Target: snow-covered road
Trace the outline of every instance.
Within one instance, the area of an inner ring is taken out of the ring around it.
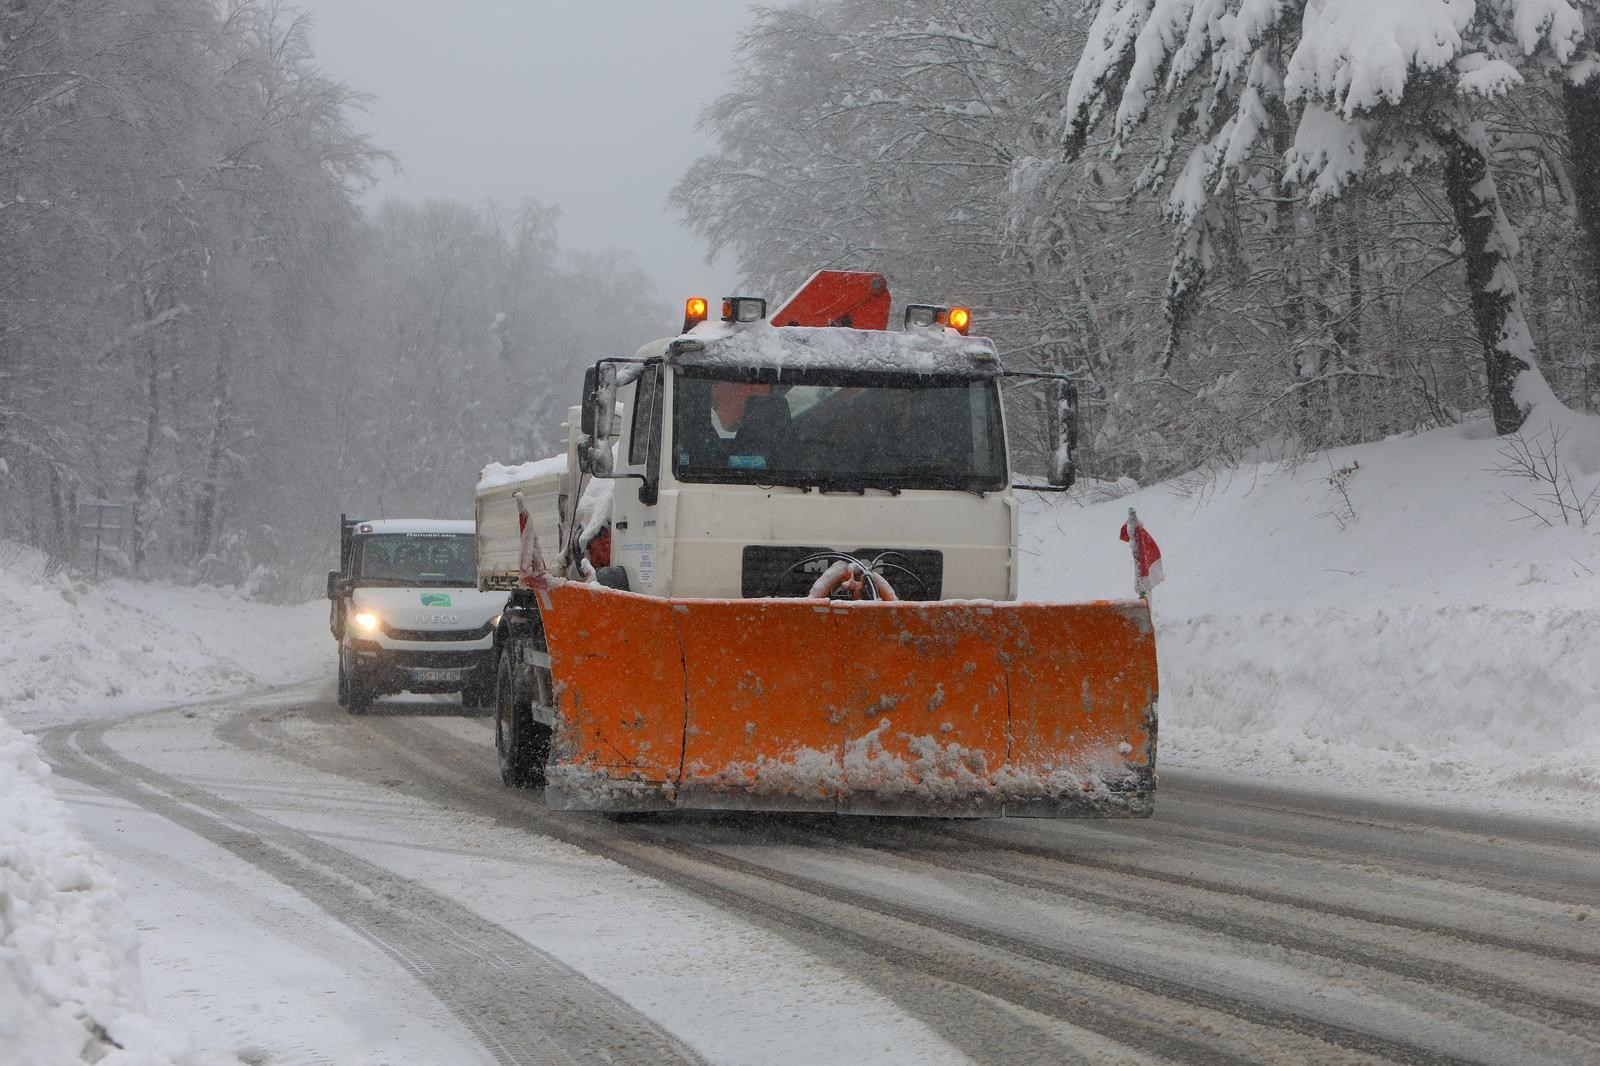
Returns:
[[[141,926],[150,1011],[187,1025],[214,1060],[270,1063],[669,1062],[980,1062],[1149,1060],[1594,1062],[1600,1055],[1600,915],[1592,913],[1600,878],[1600,832],[1594,828],[1356,801],[1196,775],[1164,774],[1156,819],[1136,822],[983,822],[688,815],[629,822],[545,811],[536,793],[503,790],[495,772],[491,723],[442,700],[383,701],[367,717],[349,717],[320,685],[253,702],[228,701],[43,730],[39,739],[91,841],[118,861]]]

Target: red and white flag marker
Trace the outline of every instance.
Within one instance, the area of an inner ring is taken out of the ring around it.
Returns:
[[[1164,579],[1160,550],[1155,540],[1140,522],[1134,509],[1130,507],[1127,521],[1121,529],[1120,540],[1130,543],[1134,562],[1136,594],[1141,598],[1146,598],[1152,589]]]

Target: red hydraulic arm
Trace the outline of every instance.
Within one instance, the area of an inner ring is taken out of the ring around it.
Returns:
[[[768,319],[775,326],[852,327],[856,329],[887,330],[891,301],[887,280],[882,274],[872,272],[821,270],[815,274]]]

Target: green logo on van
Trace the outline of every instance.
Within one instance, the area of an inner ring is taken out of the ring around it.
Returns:
[[[422,606],[433,608],[446,608],[452,606],[450,595],[443,593],[421,593],[420,598]]]

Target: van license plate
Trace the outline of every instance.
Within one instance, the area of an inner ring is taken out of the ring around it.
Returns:
[[[418,670],[413,672],[417,680],[424,683],[442,683],[459,682],[462,677],[462,670]]]

